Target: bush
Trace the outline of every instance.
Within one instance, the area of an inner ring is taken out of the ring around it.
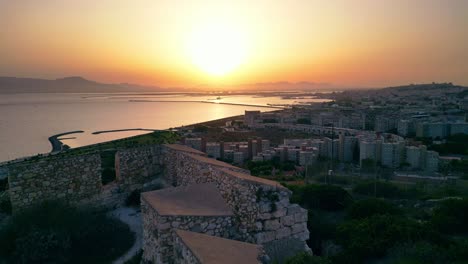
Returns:
[[[21,263],[108,263],[120,256],[133,245],[135,238],[129,227],[119,220],[109,216],[102,212],[97,212],[90,209],[80,209],[54,202],[47,202],[36,207],[24,210],[12,216],[0,231],[0,258]]]
[[[103,169],[101,178],[102,184],[103,185],[105,185],[114,181],[115,179],[116,181],[116,175],[115,170],[107,168],[105,169]]]
[[[8,184],[8,178],[3,178],[5,179],[0,179],[0,192],[3,191],[7,190],[9,185]]]
[[[399,243],[410,243],[425,240],[430,242],[441,243],[442,239],[435,233],[422,224],[402,217],[386,215],[375,215],[368,218],[357,220],[352,220],[338,226],[337,233],[337,240],[343,246],[345,250],[344,254],[346,259],[355,263],[362,263],[364,260],[377,257],[383,257],[386,253],[387,249],[391,248]]]
[[[311,184],[303,186],[288,186],[293,192],[292,201],[300,204],[308,208],[312,208],[325,210],[330,211],[340,210],[345,208],[352,203],[352,198],[347,191],[340,187],[329,185],[316,185]]]
[[[309,239],[307,242],[309,246],[316,255],[322,255],[322,244],[327,240],[333,239],[335,235],[336,230],[336,224],[332,223],[330,220],[325,217],[323,212],[308,210],[308,219],[307,226],[310,233]]]
[[[348,211],[348,215],[350,219],[361,219],[370,217],[376,215],[398,215],[402,213],[397,207],[381,199],[370,198],[372,199],[367,199],[358,201],[352,204]]]
[[[329,259],[322,257],[314,256],[304,252],[304,253],[297,254],[297,255],[293,257],[286,260],[285,264],[331,264],[331,262]]]
[[[10,198],[8,192],[0,192],[0,213],[11,214],[12,210],[12,207]]]
[[[407,243],[401,244],[389,250],[388,259],[387,263],[414,263],[427,264],[450,263],[449,258],[447,255],[446,249],[430,243],[423,241],[413,243]]]
[[[432,244],[425,241],[421,241],[416,243],[407,243],[399,245],[389,251],[388,259],[385,263],[393,264],[394,263],[419,263],[423,264],[428,263],[428,264],[449,263],[468,263],[468,251],[466,250],[468,247],[468,239],[457,239],[441,245]]]
[[[374,196],[380,198],[388,198],[392,199],[397,198],[403,198],[405,194],[400,188],[393,184],[387,182],[379,181],[369,181],[362,183],[358,184],[353,188],[353,192],[359,194],[369,196]]]
[[[448,234],[453,234],[468,233],[468,199],[449,199],[444,201],[435,209],[432,217],[431,222],[435,228],[441,232]]]
[[[135,189],[137,190],[132,191],[128,197],[127,197],[125,202],[126,206],[137,207],[141,206],[140,205],[140,201],[141,191],[140,189]]]

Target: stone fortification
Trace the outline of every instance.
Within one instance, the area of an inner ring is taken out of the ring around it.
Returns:
[[[9,181],[9,190],[12,207],[14,211],[31,206],[41,201],[48,200],[64,200],[72,202],[84,202],[90,200],[101,193],[101,162],[99,154],[88,155],[56,159],[51,158],[43,161],[23,163],[8,167]]]
[[[101,158],[99,153],[65,157],[61,156],[45,158],[36,162],[19,163],[8,167],[10,200],[14,211],[20,210],[46,200],[61,200],[67,202],[111,207],[122,205],[131,192],[150,184],[156,179],[160,179],[163,171],[163,160],[161,154],[161,144],[143,147],[120,150],[115,153],[115,164],[116,178],[113,182],[103,185],[101,175]]]
[[[225,203],[214,184],[198,184],[169,188],[157,191],[147,192],[142,194],[141,202],[143,221],[143,237],[144,259],[152,263],[170,263],[174,258],[174,246],[173,229],[189,230],[194,232],[223,237],[231,237],[235,231],[233,227],[233,214],[231,209]]]
[[[174,233],[174,264],[217,264],[221,263],[226,264],[236,264],[240,263],[245,264],[259,264],[263,262],[265,254],[262,246],[211,236],[198,233],[180,230],[176,230]]]
[[[291,195],[290,191],[276,182],[251,176],[244,170],[226,163],[188,152],[174,149],[169,144],[164,151],[171,153],[166,156],[167,171],[163,175],[178,185],[189,185],[199,183],[214,183],[227,204],[231,207],[236,217],[238,232],[231,238],[254,243],[263,243],[286,238],[293,238],[303,241],[307,240],[309,236],[307,228],[307,211],[296,204],[290,204],[289,199]]]
[[[116,177],[117,181],[121,187],[127,191],[132,191],[138,189],[142,189],[144,184],[146,184],[160,177],[163,172],[163,159],[161,151],[163,147],[160,145],[154,145],[143,147],[130,149],[120,150],[116,153],[115,161]]]
[[[251,176],[248,171],[214,159],[208,158],[204,153],[184,146],[173,145],[156,145],[120,150],[115,153],[115,165],[116,177],[114,181],[102,183],[101,154],[89,154],[78,156],[58,156],[36,161],[13,165],[8,168],[10,197],[14,212],[46,200],[62,200],[72,203],[111,206],[121,205],[132,191],[145,189],[156,181],[163,181],[174,187],[142,194],[141,203],[144,232],[143,238],[144,260],[159,263],[174,263],[175,259],[180,259],[178,254],[184,250],[188,257],[189,248],[182,249],[182,243],[175,234],[176,229],[205,234],[209,236],[221,237],[249,243],[267,245],[291,240],[302,249],[308,249],[305,242],[309,236],[307,228],[307,211],[295,204],[289,202],[291,192],[276,182]],[[194,255],[193,260],[179,263],[207,263]]]

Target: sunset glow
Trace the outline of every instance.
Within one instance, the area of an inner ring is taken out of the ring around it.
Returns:
[[[461,84],[468,84],[467,48],[468,44],[467,18],[468,1],[417,0],[413,1],[373,1],[369,0],[349,1],[342,0],[326,1],[301,0],[292,2],[286,1],[140,1],[136,2],[103,0],[98,2],[86,0],[66,3],[54,1],[1,1],[0,6],[1,35],[0,54],[0,75],[50,78],[77,75],[104,82],[125,82],[164,86],[184,86],[193,87],[201,84],[218,83],[237,85],[249,83],[286,81],[327,83],[339,87],[371,87],[433,81],[450,81]]]
[[[233,70],[241,64],[245,58],[246,54],[246,39],[239,30],[228,25],[218,24],[211,24],[203,25],[200,29],[195,29],[188,41],[189,50],[194,64],[202,70],[212,75],[221,76],[228,73]]]

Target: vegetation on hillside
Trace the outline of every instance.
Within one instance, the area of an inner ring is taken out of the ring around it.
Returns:
[[[422,263],[468,263],[468,254],[466,250],[468,243],[468,198],[450,198],[439,201],[426,201],[420,199],[431,195],[423,192],[416,195],[408,195],[410,191],[388,182],[365,182],[356,188],[351,193],[337,186],[311,184],[299,186],[287,185],[293,191],[292,202],[297,202],[309,210],[309,217],[308,226],[310,233],[310,238],[308,242],[316,257],[302,253],[290,259],[285,263],[297,264],[316,263]],[[375,198],[375,186],[382,194]]]
[[[77,208],[55,202],[46,202],[33,208],[27,209],[13,215],[0,229],[0,259],[8,263],[110,263],[118,257],[122,255],[133,245],[135,237],[127,225],[115,218],[109,216],[104,212],[99,212],[91,209]]]
[[[157,144],[169,144],[174,143],[180,139],[180,137],[177,133],[170,131],[156,131],[151,133],[110,141],[87,146],[80,147],[67,150],[54,155],[47,155],[41,154],[28,158],[22,162],[35,162],[41,159],[58,158],[64,158],[74,156],[84,155],[92,153],[99,153],[103,151],[110,150],[115,150],[127,148],[133,148],[150,145]]]

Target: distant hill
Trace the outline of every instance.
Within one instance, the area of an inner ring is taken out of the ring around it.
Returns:
[[[52,80],[44,79],[27,78],[5,77],[0,77],[0,94],[13,93],[105,93],[128,92],[156,92],[167,91],[169,90],[154,86],[143,86],[131,84],[109,84],[101,83],[85,79],[81,77],[73,76],[75,77],[69,77]]]
[[[215,85],[201,84],[192,88],[199,90],[207,90],[220,89],[238,91],[306,91],[313,90],[311,91],[322,90],[327,90],[342,89],[330,83],[310,82],[303,81],[301,82],[294,82],[280,81],[278,82],[267,82],[251,83],[232,85],[221,85],[217,86]]]

